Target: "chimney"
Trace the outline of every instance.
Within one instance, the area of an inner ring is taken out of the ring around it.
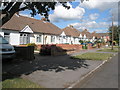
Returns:
[[[73,25],[69,25],[69,27],[73,28]]]
[[[41,18],[42,21],[47,21],[46,18]]]
[[[83,30],[87,32],[88,30],[87,29]]]
[[[95,31],[91,32],[95,34],[97,32]]]

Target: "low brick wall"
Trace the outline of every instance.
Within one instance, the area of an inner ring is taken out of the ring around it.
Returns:
[[[56,45],[57,47],[61,47],[63,49],[67,49],[67,50],[71,49],[78,50],[82,50],[82,45],[74,44],[53,44]],[[37,47],[38,50],[40,50],[42,46],[41,44],[38,44]],[[48,44],[51,45],[52,45],[52,44]]]
[[[92,44],[86,44],[88,45],[87,49],[93,49]]]
[[[67,51],[63,49],[62,48],[55,45],[52,45],[51,48],[51,54],[52,56],[63,55],[67,54]]]
[[[74,44],[56,44],[56,46],[60,47],[67,50],[73,50],[71,49],[78,50],[82,50],[82,45]]]
[[[76,45],[62,44],[56,44],[52,45],[48,44],[50,45],[37,45],[38,49],[39,48],[41,55],[54,55],[52,56],[60,55],[67,54],[77,51],[82,50],[82,45],[77,45],[76,43]]]
[[[39,44],[37,46],[37,50],[40,50],[42,46],[43,45]]]

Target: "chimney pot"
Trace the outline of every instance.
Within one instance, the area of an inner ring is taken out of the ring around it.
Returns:
[[[41,18],[42,21],[47,21],[46,18]]]

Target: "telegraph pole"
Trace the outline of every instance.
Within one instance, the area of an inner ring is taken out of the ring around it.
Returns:
[[[113,51],[113,47],[114,35],[114,27],[113,23],[114,17],[112,13],[112,49]]]

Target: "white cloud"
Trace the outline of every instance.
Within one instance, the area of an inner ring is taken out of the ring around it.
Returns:
[[[96,20],[99,16],[99,14],[97,13],[93,13],[95,14],[90,14],[89,16],[90,20]]]
[[[55,8],[54,13],[49,15],[49,17],[50,21],[57,22],[61,19],[62,20],[74,20],[81,19],[83,16],[85,12],[84,8],[82,8],[78,6],[76,8],[72,8],[72,5],[69,3],[66,4],[71,7],[69,8],[71,9],[67,9],[60,4],[58,4]]]
[[[104,22],[100,22],[98,23],[94,21],[88,21],[90,22],[77,23],[73,23],[69,25],[73,25],[76,29],[80,30],[89,29],[95,29],[104,28],[108,28],[110,25],[110,23]]]
[[[118,3],[120,0],[88,0],[90,1],[85,1],[82,3],[80,3],[80,6],[88,9],[99,9],[101,11],[108,10],[106,9],[111,9],[110,12],[110,14],[114,14],[115,17],[115,21],[119,20],[118,19]]]
[[[85,7],[89,9],[93,9],[96,8],[100,10],[106,10],[107,9],[116,7],[116,5],[118,2],[119,1],[120,1],[120,0],[89,0],[90,1],[85,1],[82,3],[80,3],[80,6]]]
[[[19,15],[28,17],[32,18],[34,18],[30,16],[32,15],[29,14],[19,13]]]
[[[108,29],[99,29],[95,30],[97,33],[109,32],[108,31]]]

